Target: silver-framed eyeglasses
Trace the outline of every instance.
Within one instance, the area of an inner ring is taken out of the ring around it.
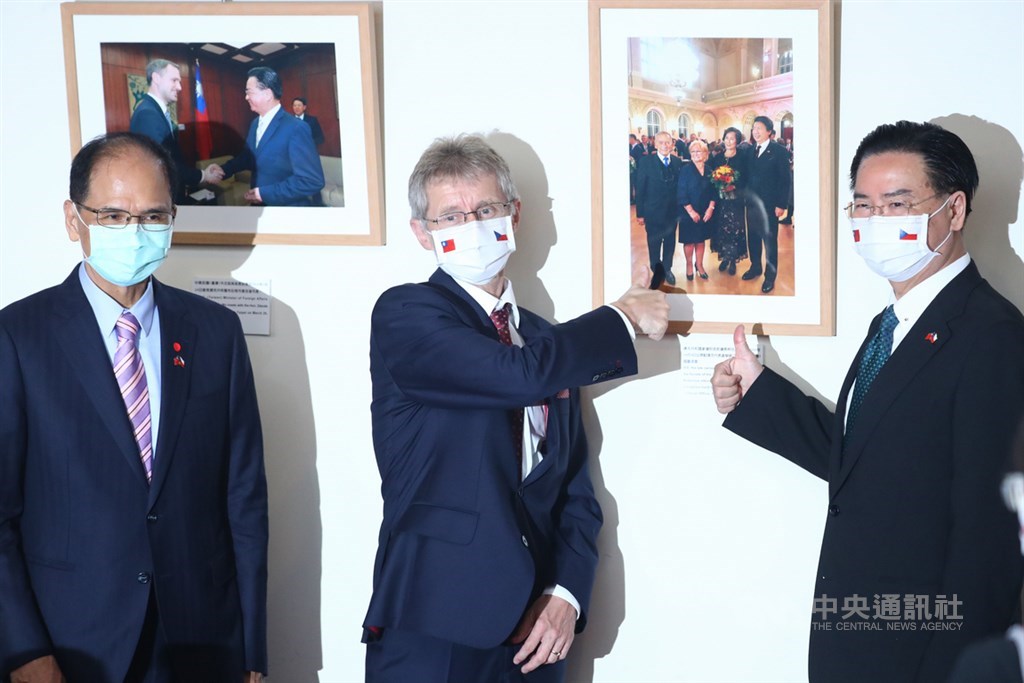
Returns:
[[[903,198],[894,198],[881,205],[872,205],[862,199],[856,199],[844,208],[848,218],[866,218],[876,215],[902,217],[909,216],[914,208],[944,193],[939,192],[916,202],[910,202]]]
[[[76,206],[88,210],[96,215],[97,224],[103,227],[113,229],[124,229],[135,220],[141,229],[150,232],[163,232],[169,230],[173,223],[175,212],[159,211],[150,211],[137,215],[124,210],[108,208],[93,208],[74,201]]]
[[[459,226],[469,222],[469,216],[474,215],[479,220],[486,220],[506,217],[510,215],[513,202],[509,202],[488,204],[480,207],[474,211],[464,212],[454,211],[443,214],[434,219],[425,219],[426,221],[434,223],[443,228]]]

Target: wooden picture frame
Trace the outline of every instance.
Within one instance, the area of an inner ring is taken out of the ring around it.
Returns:
[[[376,50],[372,8],[369,3],[298,2],[294,3],[161,3],[139,2],[85,3],[72,2],[61,4],[72,156],[85,142],[100,134],[128,129],[125,117],[112,112],[126,97],[118,91],[119,99],[106,90],[125,87],[125,70],[144,75],[148,60],[164,57],[162,52],[202,54],[202,88],[211,124],[217,124],[241,153],[250,121],[256,116],[243,101],[247,67],[261,65],[275,66],[260,48],[277,45],[295,77],[283,80],[282,110],[290,114],[292,101],[314,78],[303,69],[303,48],[318,48],[328,66],[318,72],[317,88],[325,105],[312,113],[331,120],[335,156],[318,149],[326,185],[320,196],[310,195],[323,206],[288,206],[208,205],[180,205],[174,228],[175,244],[246,245],[257,244],[384,245],[384,200]],[[179,143],[198,122],[193,63],[170,59],[181,67],[182,89],[177,104]],[[130,47],[131,63],[114,65],[103,62],[111,47]],[[216,121],[217,112],[234,112],[234,122]],[[216,55],[212,50],[235,52],[235,63]],[[195,156],[197,168],[214,160]],[[219,88],[206,85],[210,78],[221,78]],[[217,203],[222,203],[220,192],[213,192]],[[151,41],[136,36],[160,36]]]
[[[768,293],[761,292],[762,276],[748,282],[740,278],[751,262],[744,262],[733,276],[718,270],[719,260],[707,248],[703,264],[710,279],[685,279],[683,245],[676,245],[675,286],[662,285],[671,305],[670,333],[729,333],[741,322],[750,334],[835,335],[835,239],[837,220],[834,158],[832,10],[830,0],[737,0],[728,4],[703,0],[591,0],[589,9],[592,144],[593,230],[593,295],[595,306],[642,277],[649,265],[646,231],[634,216],[627,136],[659,130],[700,134],[714,145],[726,127],[736,127],[749,139],[754,115],[765,115],[773,120],[777,138],[784,142],[786,122],[792,147],[792,196],[783,218],[791,218],[792,228],[780,228],[777,287]]]

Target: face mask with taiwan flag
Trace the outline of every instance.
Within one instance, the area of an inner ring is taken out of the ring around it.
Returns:
[[[952,235],[951,230],[934,251],[929,249],[927,241],[929,220],[947,205],[949,198],[932,214],[904,216],[875,216],[851,219],[855,250],[864,260],[867,266],[878,275],[894,282],[903,282],[917,275],[939,254],[939,250]]]
[[[445,272],[455,279],[475,285],[483,285],[490,281],[504,269],[510,254],[516,249],[511,215],[482,221],[475,221],[431,232],[438,266]]]

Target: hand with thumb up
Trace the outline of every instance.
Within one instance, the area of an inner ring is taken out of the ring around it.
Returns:
[[[711,380],[713,393],[718,411],[723,414],[731,413],[746,394],[763,369],[761,364],[746,342],[744,325],[738,325],[734,332],[735,355],[716,365]]]

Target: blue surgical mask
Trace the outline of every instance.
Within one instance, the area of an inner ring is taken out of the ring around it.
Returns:
[[[140,226],[132,224],[120,229],[113,229],[98,225],[86,224],[89,230],[90,244],[90,254],[84,259],[99,275],[112,284],[125,287],[142,282],[155,272],[165,259],[170,247],[173,229],[169,226],[163,231],[144,231]]]

